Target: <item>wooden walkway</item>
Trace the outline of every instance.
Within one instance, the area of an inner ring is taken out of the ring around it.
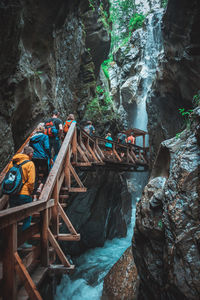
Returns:
[[[77,168],[83,168],[87,171],[99,167],[104,167],[118,171],[145,171],[148,167],[148,163],[147,156],[148,148],[131,145],[121,145],[115,142],[110,142],[114,145],[112,151],[105,151],[105,139],[98,137],[91,137],[81,129],[77,129],[73,122],[64,140],[56,160],[51,170],[41,193],[38,201],[12,208],[6,209],[8,197],[4,195],[0,200],[0,299],[9,300],[20,299],[42,299],[38,289],[43,279],[50,270],[59,270],[62,272],[70,272],[75,268],[66,257],[59,245],[59,241],[80,241],[80,235],[73,226],[66,214],[64,208],[71,193],[86,192],[86,188],[81,181],[77,173]],[[32,216],[32,221],[31,226],[22,233],[20,229],[23,219],[28,216]],[[69,230],[64,234],[59,232],[59,228],[64,222]],[[27,241],[32,243],[32,248],[26,249],[20,247]],[[8,168],[6,167],[0,175],[0,184],[1,184]],[[28,144],[30,136],[18,151],[22,152],[24,146]],[[56,257],[58,257],[60,264],[55,265]],[[122,158],[120,154],[123,150],[125,156]],[[146,133],[141,132],[144,137]]]

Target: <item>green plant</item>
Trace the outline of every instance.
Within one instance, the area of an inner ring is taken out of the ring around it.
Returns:
[[[176,134],[176,138],[179,139],[181,134],[181,132]]]
[[[168,0],[162,0],[161,5],[164,9],[167,5],[168,3]]]
[[[199,106],[200,104],[200,92],[197,93],[199,94],[194,95],[192,100],[194,107]]]
[[[183,116],[185,120],[186,126],[188,129],[190,126],[191,121],[190,118],[191,114],[193,111],[193,109],[190,109],[187,111],[186,112],[184,108],[180,108],[182,109],[179,109],[179,113]]]
[[[108,70],[110,65],[113,61],[113,55],[110,55],[108,59],[103,62],[101,66],[102,66],[103,71],[107,79],[109,79],[109,74]]]
[[[89,0],[89,7],[93,10],[95,10],[95,0]]]
[[[158,225],[162,230],[163,226],[162,220],[159,220]]]
[[[141,14],[135,13],[131,19],[130,18],[129,25],[129,31],[131,32],[141,27],[142,27],[143,24],[145,19],[145,16]]]

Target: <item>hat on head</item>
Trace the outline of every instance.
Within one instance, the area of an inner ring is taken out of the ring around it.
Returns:
[[[54,110],[53,113],[55,115],[59,115],[59,114],[58,110]]]

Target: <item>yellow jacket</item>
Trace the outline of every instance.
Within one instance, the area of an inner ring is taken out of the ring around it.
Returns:
[[[19,194],[22,195],[31,195],[33,191],[35,182],[35,166],[33,162],[31,160],[23,165],[22,166],[22,170],[23,176],[22,178],[23,182],[23,186]],[[15,155],[14,154],[12,161],[14,160],[18,165],[26,160],[29,160],[29,156],[25,154],[19,153]],[[13,162],[11,162],[8,167],[8,171],[13,165]]]

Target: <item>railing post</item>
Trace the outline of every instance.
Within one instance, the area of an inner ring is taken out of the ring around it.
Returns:
[[[48,220],[48,209],[46,209],[40,213],[41,219],[41,264],[44,266],[48,266],[49,264],[49,249],[48,232],[49,223]]]
[[[73,160],[75,162],[77,162],[77,128],[74,132],[72,140],[72,146]]]
[[[17,250],[17,223],[16,223],[9,226],[4,229],[4,234],[3,255],[3,300],[13,300],[17,299],[17,287],[16,280],[15,261],[14,254]]]
[[[51,220],[52,228],[52,232],[54,235],[58,235],[59,233],[59,218],[58,209],[59,195],[58,184],[58,180],[57,178],[56,183],[54,187],[53,193],[54,205],[52,208],[52,216]]]
[[[65,170],[64,169],[65,175],[65,183],[68,188],[72,187],[71,186],[71,181],[70,170],[69,166],[70,162],[70,155],[71,157],[70,153],[71,151],[70,144],[69,146],[66,157]]]

